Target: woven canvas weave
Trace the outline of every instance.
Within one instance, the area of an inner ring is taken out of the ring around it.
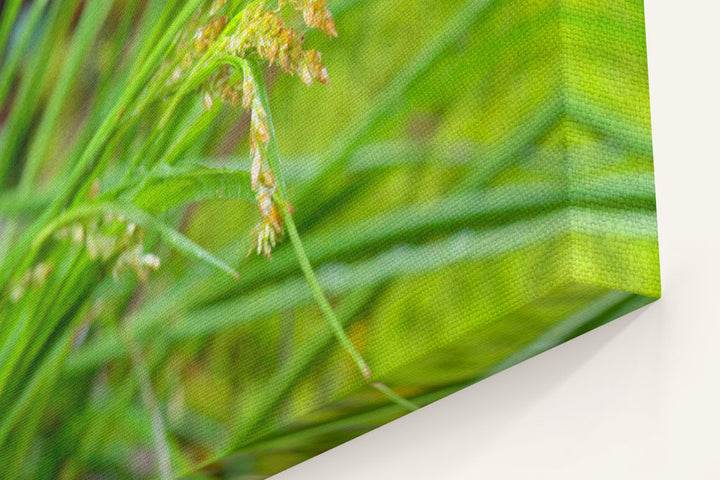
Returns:
[[[265,478],[579,335],[661,297],[643,8],[641,0],[250,1],[6,0],[0,16],[0,478],[65,479]]]

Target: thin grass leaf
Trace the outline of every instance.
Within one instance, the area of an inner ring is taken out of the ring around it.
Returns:
[[[51,146],[51,137],[60,118],[60,113],[75,82],[79,71],[89,52],[100,33],[113,4],[111,1],[97,1],[87,4],[83,10],[82,15],[74,35],[68,49],[71,53],[64,62],[62,70],[55,82],[47,104],[28,153],[20,185],[21,190],[26,191],[32,188],[33,182]]]
[[[160,221],[148,213],[131,204],[107,203],[97,203],[79,206],[67,211],[43,228],[32,244],[32,251],[37,252],[44,243],[57,229],[74,221],[89,217],[107,213],[131,219],[139,225],[147,229],[158,233],[162,240],[179,252],[212,266],[238,279],[240,275],[233,268],[174,229]]]
[[[32,194],[21,192],[17,188],[2,193],[0,196],[0,215],[10,217],[16,217],[28,214],[36,214],[49,204],[53,197],[53,192],[49,191],[33,191]]]
[[[42,18],[44,12],[49,0],[39,0],[33,2],[20,31],[20,35],[16,43],[12,44],[6,55],[5,60],[0,71],[0,104],[4,104],[11,86],[13,79],[17,73],[17,69],[33,36],[37,33],[36,29]],[[0,53],[3,53],[1,49]]]
[[[22,4],[22,0],[8,0],[2,7],[0,19],[0,58],[2,58],[4,51],[14,23],[15,23],[17,15]]]
[[[174,477],[167,436],[165,425],[157,398],[153,388],[148,368],[141,350],[139,349],[135,340],[133,337],[118,329],[117,333],[123,340],[132,361],[133,367],[145,406],[151,417],[150,421],[152,428],[153,440],[158,472],[163,480],[172,480]]]
[[[211,168],[200,165],[185,165],[178,167],[163,164],[154,169],[152,173],[145,178],[137,191],[131,194],[133,203],[142,209],[154,215],[179,205],[210,199],[236,199],[255,203],[255,195],[251,187],[249,172],[240,170],[221,168]]]

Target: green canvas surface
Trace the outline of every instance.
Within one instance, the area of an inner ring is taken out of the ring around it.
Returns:
[[[263,479],[647,304],[661,295],[643,4],[641,0],[374,0],[212,1],[5,1],[0,9],[0,478],[65,479]]]

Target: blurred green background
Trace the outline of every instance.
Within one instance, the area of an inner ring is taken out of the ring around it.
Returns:
[[[309,86],[272,68],[266,75],[274,121],[298,228],[321,282],[352,339],[380,379],[407,398],[424,405],[640,306],[660,296],[643,10],[641,0],[447,0],[437,2],[329,0],[337,25],[337,39],[308,31],[307,44],[322,51],[331,84]],[[236,267],[243,277],[238,282],[159,247],[163,264],[146,285],[136,286],[130,278],[106,278],[87,294],[103,304],[67,357],[22,470],[27,478],[108,479],[157,477],[151,420],[116,325],[132,332],[140,346],[165,425],[173,470],[190,478],[262,479],[405,413],[365,384],[314,305],[289,242],[278,246],[271,261],[246,254],[257,217],[256,205],[226,199],[198,202],[163,214],[189,237]],[[117,1],[72,88],[76,100],[63,109],[54,152],[43,163],[35,203],[52,194],[52,182],[63,173],[63,158],[70,158],[88,106],[84,93],[104,74],[103,61],[123,46],[123,28],[132,29],[134,1]],[[247,168],[247,115],[226,107],[189,149],[188,158],[208,164]],[[46,68],[59,68],[64,49],[59,45]],[[5,184],[10,192],[15,174],[11,168]],[[190,119],[201,105],[188,106]]]

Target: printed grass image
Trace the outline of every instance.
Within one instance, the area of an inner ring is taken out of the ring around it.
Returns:
[[[0,478],[35,479],[263,479],[655,300],[660,291],[643,8],[641,0],[446,0],[437,2],[330,0],[5,0],[0,9]]]

